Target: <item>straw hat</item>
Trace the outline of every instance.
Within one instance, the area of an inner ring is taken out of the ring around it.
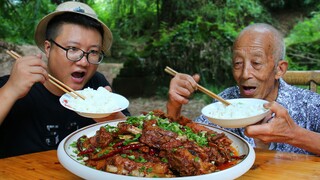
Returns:
[[[62,14],[66,12],[70,12],[84,15],[96,20],[102,25],[104,33],[103,38],[103,51],[106,52],[110,49],[112,42],[112,34],[110,30],[103,22],[99,20],[94,10],[86,4],[78,2],[69,1],[58,5],[55,11],[42,18],[40,22],[39,22],[35,31],[35,41],[38,47],[44,52],[44,42],[46,39],[46,31],[48,23],[51,19],[58,15]]]

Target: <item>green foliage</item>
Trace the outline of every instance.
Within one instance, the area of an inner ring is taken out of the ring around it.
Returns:
[[[151,67],[154,74],[160,76],[168,76],[163,71],[166,66],[170,66],[178,71],[191,74],[196,73],[200,73],[202,77],[201,82],[205,83],[212,80],[208,79],[214,79],[218,76],[213,76],[217,73],[231,72],[230,67],[230,49],[232,41],[225,37],[222,30],[219,30],[219,25],[213,24],[209,22],[203,22],[200,17],[195,21],[186,21],[172,30],[168,30],[164,25],[161,31],[161,36],[159,41],[154,41],[152,45],[150,46],[149,54],[146,54],[146,59],[147,67]],[[225,49],[221,49],[224,47],[229,47],[229,51]]]
[[[264,1],[266,0],[261,0],[261,4],[262,3],[267,7],[271,9],[277,9],[294,8],[306,8],[311,7],[318,4],[318,0],[272,0]]]
[[[144,36],[149,35],[148,33],[155,29],[156,29],[156,5],[155,1],[151,1],[131,0],[130,1],[126,0],[114,0],[106,4],[105,2],[97,3],[96,10],[99,12],[104,12],[98,14],[104,14],[103,18],[112,30],[119,30],[120,36],[128,38]]]
[[[1,7],[0,16],[3,18],[0,18],[0,39],[10,42],[21,44],[26,43],[33,44],[34,40],[33,39],[34,31],[35,27],[42,16],[54,10],[56,5],[51,4],[50,0],[41,0],[33,1],[27,0],[29,1],[7,1],[0,3]]]
[[[317,12],[316,14],[315,12],[312,18],[305,19],[304,21],[300,22],[294,26],[289,35],[285,40],[287,46],[290,46],[295,44],[312,42],[316,41],[320,39],[320,12]]]
[[[259,21],[264,20],[264,22],[271,22],[271,18],[257,1],[243,1],[229,0],[225,2],[211,2],[201,7],[201,10],[197,11],[197,16],[193,15],[194,19],[190,20],[186,20],[179,24],[171,28],[164,22],[160,29],[160,38],[155,40],[146,48],[143,56],[146,60],[147,67],[151,67],[154,74],[159,76],[161,80],[168,80],[164,77],[168,76],[163,70],[166,66],[170,66],[180,72],[190,74],[199,73],[202,77],[200,83],[205,85],[214,84],[218,86],[222,84],[227,85],[235,84],[231,74],[231,50],[232,44],[239,31],[248,24]]]
[[[288,37],[285,39],[287,47],[287,56],[289,60],[289,69],[294,70],[320,70],[320,25],[319,27],[320,21],[320,12],[315,12],[312,17],[303,21],[298,23],[291,31]]]
[[[180,72],[190,74],[199,73],[201,77],[201,84],[207,87],[224,87],[234,84],[231,72],[231,49],[233,41],[242,28],[252,23],[262,22],[271,24],[277,28],[281,26],[269,14],[274,10],[288,11],[294,9],[302,8],[301,12],[308,14],[311,10],[315,11],[308,18],[298,23],[289,34],[286,39],[287,47],[287,58],[290,64],[289,68],[297,70],[319,69],[320,35],[320,17],[319,13],[320,3],[316,0],[233,0],[190,0],[186,1],[168,0],[79,0],[89,4],[97,13],[99,17],[112,31],[114,40],[111,51],[104,62],[124,62],[123,76],[147,76],[158,77],[157,84],[161,84],[156,94],[166,94],[168,83],[172,77],[164,72],[165,66],[170,66]],[[13,43],[24,44],[24,43],[33,44],[34,28],[41,18],[56,8],[56,3],[63,0],[6,0],[0,2],[0,39]]]

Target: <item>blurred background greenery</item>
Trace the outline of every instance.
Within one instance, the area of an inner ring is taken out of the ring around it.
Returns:
[[[320,70],[320,2],[316,0],[193,0],[182,1],[171,0],[81,0],[93,7],[98,14],[99,18],[107,24],[113,33],[114,39],[113,45],[105,61],[106,63],[111,62],[124,63],[116,82],[132,80],[133,86],[138,84],[133,77],[142,79],[140,86],[155,88],[146,88],[141,95],[157,95],[161,96],[167,93],[170,76],[164,72],[164,67],[169,66],[180,72],[191,74],[198,73],[202,76],[200,84],[217,93],[226,87],[234,84],[231,72],[231,46],[236,36],[242,28],[252,23],[264,22],[272,25],[281,30],[285,37],[287,49],[287,58],[290,70]],[[34,44],[33,37],[35,26],[42,17],[56,8],[57,4],[65,1],[62,0],[1,0],[0,5],[0,30],[0,40],[16,44]]]

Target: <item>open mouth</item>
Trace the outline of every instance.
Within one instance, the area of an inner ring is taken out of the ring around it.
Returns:
[[[79,79],[80,77],[80,79],[84,77],[85,76],[85,72],[75,72],[71,74],[73,78],[75,78]]]
[[[255,93],[256,87],[252,86],[251,86],[242,86],[243,90],[245,95],[253,95],[254,91]]]
[[[84,78],[86,74],[87,73],[83,72],[77,71],[79,72],[74,72],[71,74],[73,81],[73,82],[78,83],[83,83],[83,82],[85,78]]]

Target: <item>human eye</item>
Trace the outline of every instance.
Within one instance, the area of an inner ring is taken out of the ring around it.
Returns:
[[[82,51],[78,48],[74,47],[70,46],[72,47],[68,47],[68,51],[71,53],[76,53],[80,51]]]
[[[262,62],[258,60],[255,60],[251,61],[252,66],[256,69],[260,69],[262,66]]]
[[[100,52],[95,50],[90,50],[89,52],[92,56],[96,56],[100,55]]]
[[[240,69],[243,65],[243,61],[240,59],[237,58],[233,60],[233,68],[238,69]]]
[[[260,61],[254,60],[253,59],[252,64],[256,65],[260,65],[262,63]]]

